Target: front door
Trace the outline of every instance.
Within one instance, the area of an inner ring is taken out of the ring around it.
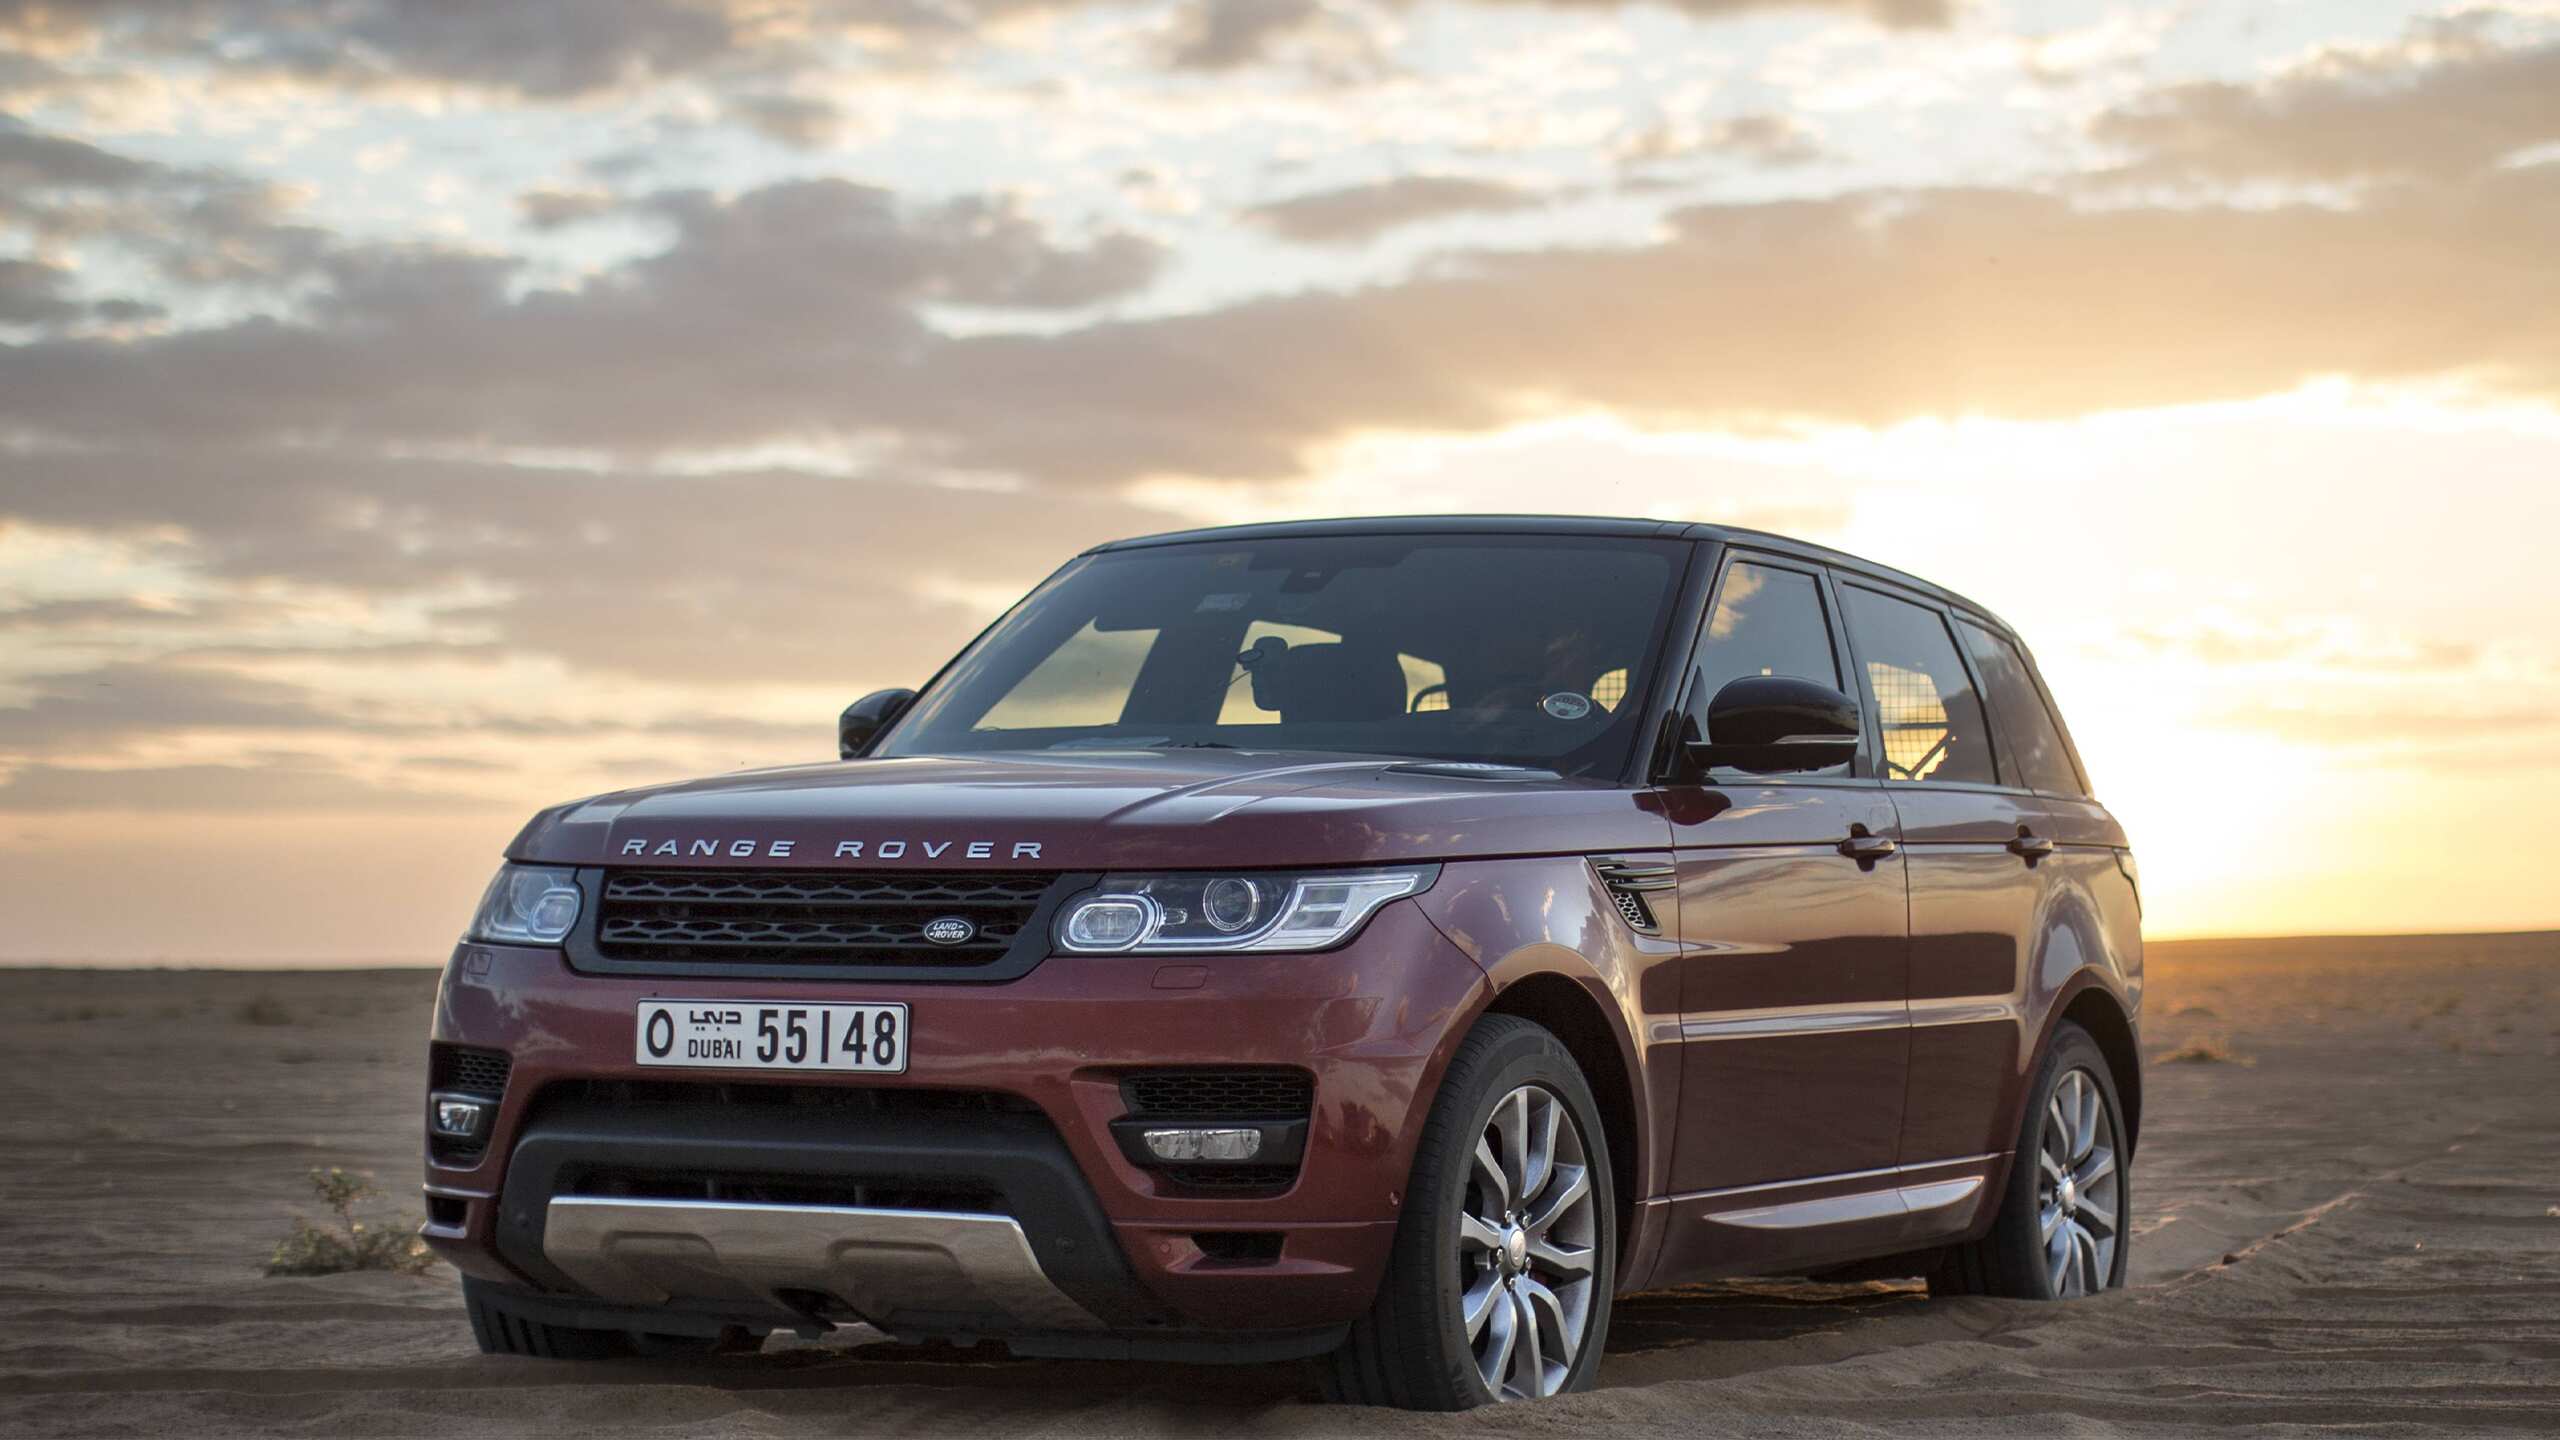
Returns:
[[[1723,769],[1662,791],[1678,868],[1683,1010],[1681,1124],[1673,1161],[1673,1190],[1693,1196],[1884,1169],[1896,1164],[1907,1074],[1907,911],[1895,813],[1865,755],[1857,763],[1805,776],[1757,777]],[[1845,666],[1826,578],[1812,566],[1737,551],[1727,556],[1697,649],[1688,708],[1702,732],[1707,703],[1724,683],[1748,675],[1787,675],[1840,688]]]

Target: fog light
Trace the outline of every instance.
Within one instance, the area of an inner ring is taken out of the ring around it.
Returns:
[[[431,1127],[436,1135],[457,1139],[478,1138],[485,1124],[490,1106],[485,1100],[440,1094],[431,1098]]]
[[[1247,1161],[1255,1158],[1261,1149],[1262,1133],[1259,1129],[1229,1128],[1225,1129],[1148,1129],[1143,1134],[1143,1142],[1150,1153],[1164,1161]]]

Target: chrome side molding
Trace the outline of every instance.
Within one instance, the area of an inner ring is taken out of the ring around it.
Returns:
[[[1981,1176],[1866,1191],[1717,1214],[1712,1217],[1715,1223],[1750,1229],[1797,1229],[1900,1217],[1920,1217],[1958,1205],[1973,1197],[1983,1185]]]
[[[1002,1215],[876,1208],[571,1196],[549,1201],[544,1236],[545,1257],[598,1298],[631,1304],[663,1304],[677,1299],[792,1310],[775,1292],[814,1291],[834,1297],[880,1328],[896,1334],[902,1315],[930,1317],[933,1330],[951,1331],[972,1318],[994,1332],[1093,1331],[1103,1324],[1048,1279],[1016,1220]]]

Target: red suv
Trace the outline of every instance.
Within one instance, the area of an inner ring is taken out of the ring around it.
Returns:
[[[1468,517],[1268,525],[1114,542],[1075,558],[916,692],[870,695],[841,718],[842,760],[607,794],[543,811],[518,836],[443,980],[432,1030],[425,1236],[459,1268],[483,1349],[553,1357],[691,1351],[862,1322],[901,1340],[998,1338],[1027,1354],[1247,1360],[1323,1356],[1343,1398],[1439,1409],[1589,1386],[1618,1293],[1735,1274],[1927,1275],[1932,1291],[2064,1299],[2122,1283],[2128,1255],[2128,1170],[2141,1113],[2139,884],[2122,829],[2096,801],[2031,659],[1999,619],[1947,590],[1825,548],[1723,527],[1641,521]]]

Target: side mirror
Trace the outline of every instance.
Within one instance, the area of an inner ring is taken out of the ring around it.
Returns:
[[[880,733],[905,711],[917,697],[917,692],[907,689],[885,689],[868,694],[847,707],[841,714],[839,722],[840,758],[849,760],[863,755]]]
[[[1745,676],[1727,683],[1710,701],[1707,712],[1707,740],[1688,742],[1688,753],[1701,768],[1725,767],[1763,774],[1808,772],[1850,762],[1857,750],[1862,728],[1858,704],[1846,694],[1813,681],[1781,676]]]

